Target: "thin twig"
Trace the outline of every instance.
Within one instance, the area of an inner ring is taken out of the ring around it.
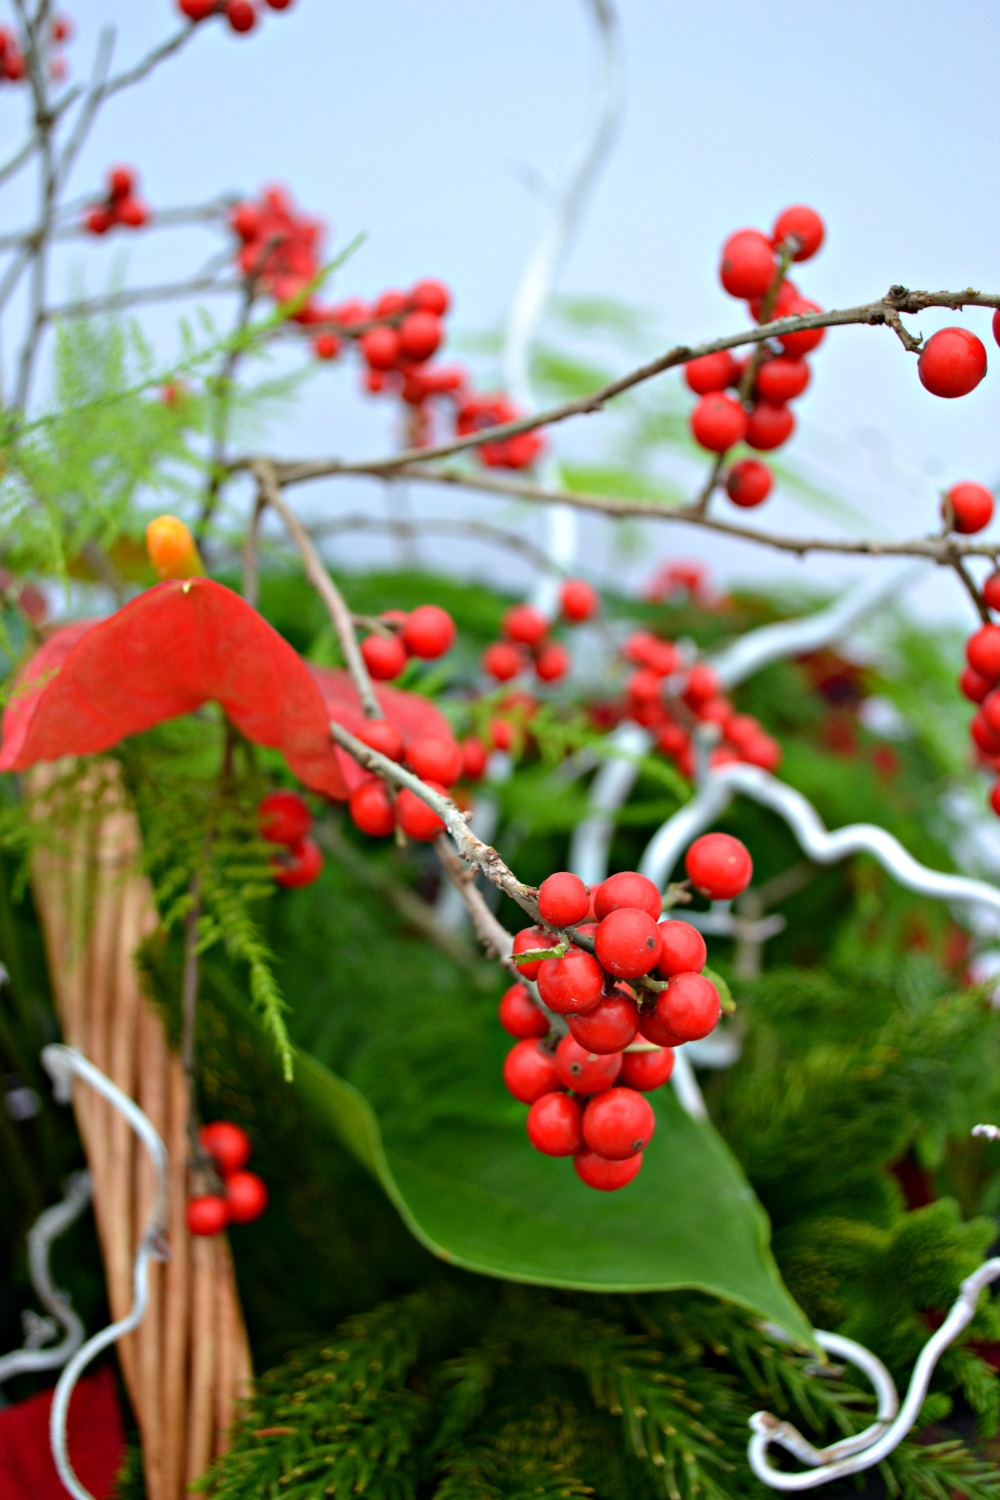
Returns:
[[[50,322],[61,318],[76,318],[120,310],[136,305],[204,294],[218,295],[243,291],[245,283],[237,279],[220,280],[217,275],[209,275],[180,282],[128,289],[83,299],[50,308],[45,312],[45,320]]]
[[[231,337],[232,341],[222,360],[219,371],[209,383],[214,392],[215,400],[212,421],[212,436],[208,467],[208,475],[201,512],[195,531],[196,538],[203,546],[207,529],[215,512],[224,475],[223,464],[229,428],[234,377],[245,348],[244,336],[249,324],[256,295],[257,281],[249,277],[244,284],[239,308]]]

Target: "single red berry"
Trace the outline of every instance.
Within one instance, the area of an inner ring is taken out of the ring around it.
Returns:
[[[84,226],[89,233],[100,236],[105,234],[110,229],[112,222],[111,216],[105,208],[98,206],[89,210],[85,217]]]
[[[660,956],[656,964],[657,973],[664,977],[670,977],[676,974],[701,970],[707,960],[707,948],[701,933],[690,924],[681,920],[666,920],[659,924],[662,945]]]
[[[788,315],[791,307],[801,295],[793,281],[786,277],[774,297],[768,315],[768,321],[774,321]],[[749,309],[756,322],[763,322],[764,297],[750,299]],[[743,364],[752,356],[745,356]]]
[[[317,358],[326,361],[334,360],[341,351],[341,340],[331,332],[325,332],[316,336],[313,341],[313,351]]]
[[[604,919],[613,911],[624,908],[636,908],[656,920],[660,918],[662,910],[662,898],[658,887],[646,877],[634,871],[623,871],[609,877],[593,892],[595,914],[598,919]]]
[[[731,899],[746,889],[752,877],[753,867],[749,852],[741,841],[725,833],[710,833],[702,836],[689,847],[685,859],[686,870],[696,889],[712,900]]]
[[[724,452],[745,438],[747,427],[747,416],[741,404],[734,398],[721,393],[712,393],[702,397],[691,414],[690,423],[692,433],[696,441],[703,447],[712,452]]]
[[[503,1074],[504,1083],[510,1093],[521,1102],[530,1105],[547,1093],[560,1090],[562,1086],[557,1069],[554,1054],[541,1046],[537,1039],[525,1039],[516,1043],[508,1053],[504,1063]]]
[[[980,340],[967,329],[960,327],[949,327],[934,333],[923,347],[918,358],[918,373],[921,383],[931,394],[948,399],[964,396],[972,391],[985,376],[987,368],[986,349]]]
[[[982,596],[984,601],[990,609],[1000,610],[1000,572],[993,572],[985,580],[982,587]]]
[[[729,351],[722,351],[692,359],[683,368],[684,379],[691,390],[698,395],[703,395],[724,390],[733,383],[737,362]]]
[[[995,501],[990,490],[977,482],[963,482],[953,486],[947,491],[942,509],[942,516],[947,525],[949,503],[951,508],[951,518],[953,529],[961,534],[974,534],[984,529],[992,519]]]
[[[247,1171],[237,1171],[227,1178],[226,1185],[226,1199],[230,1222],[244,1224],[252,1222],[261,1216],[266,1209],[269,1195],[266,1185],[257,1174]]]
[[[1000,738],[1000,690],[992,689],[988,693],[983,701],[980,712],[982,719],[988,727],[994,737]]]
[[[638,1030],[638,1011],[634,1000],[621,989],[605,995],[589,1013],[568,1016],[569,1032],[580,1046],[591,1052],[603,1055],[619,1053],[634,1040]]]
[[[183,15],[195,23],[205,20],[215,12],[218,0],[178,0],[178,6]]]
[[[588,620],[596,613],[598,606],[598,595],[590,585],[580,579],[570,579],[563,584],[560,593],[560,606],[563,617],[569,622],[576,623]]]
[[[706,702],[719,695],[721,686],[715,670],[706,664],[694,664],[689,672],[682,696],[685,703],[696,711]]]
[[[130,167],[120,166],[110,170],[108,177],[110,197],[114,200],[120,200],[129,197],[132,192],[135,182],[135,175]]]
[[[816,254],[823,242],[825,231],[824,221],[816,211],[804,205],[795,205],[783,211],[776,220],[772,232],[772,240],[776,249],[784,241],[793,237],[797,243],[791,258],[797,262],[809,259]]]
[[[532,1145],[543,1154],[559,1157],[574,1155],[582,1145],[582,1109],[577,1101],[562,1091],[544,1094],[532,1104],[526,1120],[526,1129]]]
[[[536,676],[542,681],[551,682],[559,680],[567,674],[570,666],[569,652],[558,642],[548,642],[537,651],[534,664]]]
[[[399,348],[401,353],[412,360],[422,361],[431,357],[438,348],[442,339],[442,330],[439,318],[431,312],[417,310],[404,317],[398,329]]]
[[[219,1234],[227,1225],[229,1218],[229,1209],[226,1199],[216,1193],[189,1198],[186,1208],[186,1219],[189,1232],[194,1236],[209,1237]]]
[[[589,953],[572,946],[563,957],[543,960],[539,968],[536,981],[541,999],[548,1008],[561,1015],[587,1012],[595,1008],[601,998],[604,978],[597,960]]]
[[[649,972],[660,956],[662,940],[656,920],[644,911],[626,907],[611,911],[600,923],[595,940],[596,952],[599,963],[607,972],[624,979],[636,978]]]
[[[379,718],[364,721],[355,731],[355,737],[376,751],[395,761],[402,760],[404,744],[402,733],[396,724],[385,718]]]
[[[513,939],[512,956],[516,959],[519,954],[531,951],[549,949],[557,945],[552,933],[540,927],[534,926],[519,930]],[[533,980],[537,978],[543,960],[539,959],[518,964],[518,970],[526,979]]]
[[[773,479],[771,471],[764,463],[753,459],[743,459],[732,465],[727,474],[726,487],[729,498],[737,505],[743,508],[751,508],[760,504],[766,499],[772,489]]]
[[[405,667],[407,660],[407,653],[403,642],[396,636],[386,637],[371,633],[361,644],[361,652],[368,671],[372,678],[380,681],[394,679]]]
[[[396,822],[394,806],[385,783],[376,777],[370,777],[357,786],[351,795],[348,804],[349,816],[360,831],[372,837],[389,837],[394,831]]]
[[[391,369],[397,364],[400,351],[399,337],[395,330],[389,327],[381,326],[368,330],[360,336],[358,343],[363,357],[370,368],[379,371],[386,371]]]
[[[639,1033],[646,1040],[660,1047],[672,1049],[683,1044],[683,1039],[679,1037],[662,1021],[655,1008],[649,1011],[640,1012]]]
[[[199,1142],[202,1147],[213,1159],[223,1175],[228,1176],[245,1166],[250,1157],[252,1149],[251,1142],[247,1132],[234,1123],[227,1121],[215,1121],[200,1127]]]
[[[275,882],[285,888],[299,888],[312,884],[320,875],[323,865],[322,851],[313,839],[306,837],[289,845],[283,855],[273,857],[272,866]]]
[[[405,757],[406,763],[422,780],[432,780],[450,787],[462,774],[464,763],[463,751],[455,741],[431,734],[412,739],[406,748]]]
[[[747,299],[763,296],[768,290],[774,277],[775,269],[774,249],[766,236],[756,230],[741,230],[731,235],[724,243],[719,273],[723,287],[731,296]]]
[[[549,622],[542,612],[530,604],[517,604],[508,609],[503,617],[502,630],[504,635],[508,640],[530,647],[535,647],[544,639],[549,629]]]
[[[1000,754],[1000,737],[995,730],[991,728],[982,708],[974,716],[970,724],[970,734],[974,742],[982,753],[989,757],[994,757]]]
[[[506,990],[499,1003],[499,1018],[501,1026],[510,1035],[519,1039],[545,1037],[550,1029],[549,1019],[532,999],[526,986],[521,983],[515,983]]]
[[[440,317],[449,311],[451,299],[448,287],[443,283],[434,279],[426,279],[415,283],[409,295],[409,304],[413,309],[423,311]]]
[[[463,776],[470,780],[478,780],[483,776],[487,768],[488,754],[486,747],[480,739],[475,736],[468,736],[459,741],[463,756]]]
[[[298,793],[288,790],[276,790],[265,795],[258,805],[258,824],[262,837],[272,842],[289,845],[299,842],[307,836],[312,824],[312,816],[307,804]]]
[[[407,788],[403,788],[396,798],[395,809],[398,826],[409,839],[419,842],[430,842],[445,830],[445,824],[431,807]],[[447,788],[429,779],[425,784],[432,790],[447,796]]]
[[[141,228],[149,221],[149,210],[145,204],[134,198],[125,198],[114,210],[115,216],[118,222],[132,228]]]
[[[558,872],[546,878],[541,884],[538,895],[538,909],[542,920],[554,927],[562,928],[573,925],[585,919],[589,913],[590,899],[588,888],[577,876],[569,872]]]
[[[490,746],[495,750],[505,752],[513,750],[520,742],[520,737],[514,726],[510,721],[498,718],[494,718],[489,721]]]
[[[624,1052],[619,1081],[623,1085],[645,1093],[660,1087],[668,1081],[673,1071],[674,1055],[672,1048],[664,1047],[654,1051]]]
[[[403,628],[403,641],[409,653],[422,659],[436,659],[449,650],[453,644],[456,636],[455,622],[447,611],[436,605],[420,605],[410,613]]]
[[[969,666],[981,676],[993,683],[1000,679],[1000,625],[986,624],[979,628],[969,639],[966,644],[966,658]]]
[[[824,327],[802,330],[779,335],[778,340],[787,356],[798,359],[809,353],[822,342],[826,331]],[[796,296],[784,306],[780,315],[784,317],[800,317],[822,312],[822,308],[812,300]]]
[[[630,676],[627,686],[627,691],[630,698],[636,702],[645,704],[660,703],[663,684],[661,675],[648,668],[641,668]]]
[[[762,400],[753,407],[747,420],[746,443],[758,451],[767,451],[777,448],[787,441],[794,431],[795,419],[793,411],[787,406],[776,406]]]
[[[992,330],[995,342],[1000,346],[1000,309],[994,310],[992,321]]]
[[[697,1040],[709,1034],[717,1025],[721,1011],[719,994],[714,985],[702,975],[694,973],[674,975],[657,998],[655,1012],[658,1020],[682,1042]]]
[[[57,16],[51,21],[50,34],[52,41],[58,44],[66,43],[72,38],[74,30],[73,23],[69,17],[63,16]]]
[[[258,18],[250,0],[228,0],[225,15],[233,31],[241,34],[249,32],[255,25]]]
[[[989,794],[989,805],[994,814],[1000,817],[1000,782],[995,782],[992,787]]]
[[[523,653],[514,645],[505,641],[494,643],[487,647],[482,656],[482,665],[485,672],[499,681],[509,681],[522,671],[526,663]]]
[[[400,290],[390,289],[380,295],[373,307],[372,311],[374,316],[388,318],[397,316],[406,311],[409,305],[409,298]]]
[[[993,685],[991,681],[968,667],[962,671],[958,683],[960,692],[970,701],[978,704],[982,702],[990,691]],[[990,600],[986,598],[986,587],[992,581],[988,578],[983,590],[984,599],[991,608],[996,608],[997,604],[991,604]],[[1000,574],[992,575],[998,579],[997,594],[1000,601]]]
[[[785,355],[768,360],[759,367],[755,381],[755,392],[758,397],[779,407],[802,394],[808,386],[810,378],[810,367],[804,359],[793,359]]]
[[[625,1160],[644,1150],[655,1130],[655,1114],[649,1102],[640,1092],[624,1087],[614,1087],[603,1092],[589,1102],[583,1116],[583,1135],[586,1146],[608,1160]]]
[[[591,1150],[583,1149],[574,1156],[574,1168],[580,1180],[588,1186],[603,1191],[614,1191],[624,1187],[633,1180],[640,1170],[643,1158],[641,1153],[627,1160],[609,1161]]]
[[[265,4],[275,11],[283,11],[289,8],[294,0],[264,0]]]
[[[615,1082],[621,1069],[621,1054],[597,1054],[582,1045],[570,1034],[561,1039],[555,1053],[556,1066],[561,1084],[579,1094],[594,1094],[610,1088]]]

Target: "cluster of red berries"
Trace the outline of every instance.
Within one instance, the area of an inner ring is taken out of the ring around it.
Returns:
[[[966,642],[967,665],[959,679],[959,688],[963,695],[978,707],[970,726],[970,734],[981,764],[994,775],[1000,775],[1000,625],[985,622]],[[1000,612],[1000,570],[985,578],[980,595],[988,609]],[[1000,780],[993,784],[989,797],[989,804],[995,815],[1000,816]]]
[[[372,632],[362,641],[361,650],[369,675],[375,680],[388,681],[399,676],[411,658],[434,660],[445,654],[454,643],[456,632],[454,621],[447,611],[437,605],[422,605],[408,613],[399,610],[386,612],[380,618],[385,633]]]
[[[791,437],[796,423],[789,403],[804,393],[810,381],[810,369],[805,357],[823,341],[823,328],[787,333],[739,360],[728,350],[695,358],[683,367],[686,384],[701,398],[690,417],[691,432],[701,447],[722,455],[740,441],[761,452],[776,449]],[[719,274],[723,286],[730,295],[747,300],[752,315],[758,322],[821,311],[817,304],[803,297],[784,273],[788,260],[804,261],[816,254],[824,238],[824,222],[812,208],[795,205],[779,215],[769,236],[751,228],[734,233],[724,243]],[[735,504],[747,508],[762,504],[773,486],[771,469],[757,459],[743,459],[731,465],[726,476],[726,491]]]
[[[373,749],[404,765],[436,792],[454,797],[453,787],[460,779],[473,780],[481,776],[486,768],[487,752],[481,741],[473,735],[461,741],[438,734],[417,735],[407,739],[397,725],[384,718],[367,721],[356,730],[356,736]],[[429,842],[443,832],[445,825],[432,808],[406,787],[394,794],[380,777],[367,776],[356,786],[349,799],[348,812],[356,827],[370,837],[389,837],[398,830],[415,842]]]
[[[987,354],[985,346],[978,337],[963,327],[954,326],[936,331],[922,347],[918,359],[918,372],[921,383],[931,393],[942,398],[951,399],[967,395],[979,385],[987,370]],[[1000,346],[1000,309],[993,313],[992,326],[994,339]]]
[[[623,645],[623,658],[635,668],[626,684],[625,715],[654,733],[658,750],[674,762],[684,776],[692,777],[695,763],[691,732],[701,724],[715,724],[721,740],[710,752],[710,764],[716,766],[739,761],[758,766],[773,773],[781,762],[781,746],[752,715],[737,712],[722,690],[716,672],[706,663],[685,664],[681,651],[674,643],[644,631],[633,633]]]
[[[722,1008],[716,986],[701,973],[707,957],[705,941],[695,927],[681,920],[662,920],[662,897],[654,883],[636,871],[616,873],[590,891],[577,876],[565,871],[549,876],[537,891],[540,925],[524,929],[515,936],[512,955],[524,979],[535,981],[541,1005],[534,1002],[525,983],[516,983],[505,992],[498,1009],[501,1026],[517,1040],[504,1061],[504,1081],[512,1096],[530,1106],[526,1124],[530,1142],[545,1155],[573,1157],[575,1170],[584,1184],[607,1192],[626,1186],[640,1170],[643,1151],[654,1131],[655,1115],[644,1094],[666,1083],[672,1072],[675,1048],[708,1035],[717,1025]],[[729,900],[745,890],[752,876],[752,859],[742,842],[726,834],[715,833],[698,838],[688,850],[685,863],[691,885],[712,900]],[[566,1018],[569,1033],[556,1042],[549,1013]]]
[[[0,26],[0,83],[5,81],[17,83],[27,81],[27,64],[16,35],[12,29]],[[73,31],[72,21],[66,16],[56,16],[49,22],[48,72],[55,81],[61,81],[66,77],[67,69],[64,57],[53,49],[70,41]]]
[[[178,10],[193,23],[199,23],[217,14],[224,16],[233,31],[240,34],[245,34],[254,28],[259,18],[258,12],[253,0],[177,0]],[[262,0],[265,5],[276,12],[290,8],[293,0]]]
[[[297,792],[281,789],[265,794],[258,806],[258,827],[263,838],[283,847],[281,854],[274,857],[272,865],[275,882],[286,888],[299,888],[313,883],[321,873],[323,862],[322,852],[314,839],[309,836],[312,825],[312,815],[307,804]]]
[[[87,210],[83,222],[84,229],[89,233],[100,236],[116,226],[134,229],[142,228],[150,221],[149,207],[137,197],[138,177],[133,168],[119,165],[108,172],[106,193],[103,199],[93,205]]]
[[[252,1222],[261,1216],[267,1207],[268,1193],[266,1185],[258,1175],[244,1169],[252,1151],[250,1139],[243,1129],[232,1122],[218,1121],[201,1127],[198,1144],[211,1159],[223,1185],[223,1192],[192,1196],[187,1203],[187,1226],[192,1235],[206,1237],[217,1235],[230,1223],[243,1224]]]
[[[502,624],[502,639],[489,645],[483,653],[482,666],[485,673],[499,682],[511,681],[533,664],[536,677],[543,682],[557,681],[566,675],[570,665],[569,653],[563,645],[551,638],[549,621],[543,612],[530,604],[522,603],[511,607],[505,614]],[[590,620],[599,608],[597,592],[583,580],[570,579],[560,589],[560,615],[565,622],[572,625]]]
[[[309,285],[319,273],[322,224],[295,211],[288,193],[278,185],[264,190],[259,202],[247,201],[236,204],[229,212],[229,226],[240,241],[237,262],[241,274],[281,304],[303,297]],[[315,305],[308,296],[294,316],[297,321],[308,322],[314,313]]]

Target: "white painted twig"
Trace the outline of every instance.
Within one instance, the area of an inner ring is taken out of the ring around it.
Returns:
[[[83,1212],[90,1200],[91,1186],[89,1174],[82,1170],[66,1180],[63,1200],[44,1211],[35,1222],[28,1234],[29,1269],[32,1282],[40,1301],[52,1316],[44,1320],[33,1313],[26,1322],[27,1336],[25,1346],[0,1358],[0,1384],[16,1375],[62,1367],[81,1345],[84,1335],[83,1323],[73,1309],[67,1294],[53,1285],[49,1264],[49,1247]],[[41,1347],[55,1334],[57,1323],[62,1326],[65,1335],[58,1344]]]
[[[84,1369],[98,1354],[139,1325],[147,1309],[150,1260],[165,1261],[168,1200],[168,1153],[158,1133],[138,1106],[77,1050],[57,1043],[43,1048],[41,1060],[52,1078],[55,1097],[61,1102],[70,1102],[74,1076],[94,1089],[112,1104],[127,1120],[149,1151],[155,1175],[154,1195],[149,1219],[135,1256],[133,1272],[133,1303],[128,1315],[100,1331],[79,1348],[65,1366],[54,1392],[50,1418],[50,1444],[59,1479],[75,1500],[95,1500],[77,1479],[69,1458],[67,1440],[67,1420],[72,1393]]]

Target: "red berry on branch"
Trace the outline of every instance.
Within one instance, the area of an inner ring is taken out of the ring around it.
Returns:
[[[407,310],[410,301],[405,294],[399,290],[391,289],[381,294],[375,303],[372,311],[375,317],[395,317]]]
[[[182,14],[194,23],[203,21],[212,15],[217,10],[217,0],[178,0],[178,7]]]
[[[732,899],[746,889],[752,877],[753,867],[749,852],[741,841],[725,833],[710,833],[702,836],[691,845],[685,857],[686,870],[696,889],[711,900]]]
[[[793,261],[802,261],[812,258],[822,245],[825,233],[824,221],[816,211],[804,205],[795,205],[783,211],[776,220],[772,232],[773,243],[776,249],[785,241],[793,237],[797,243],[792,255]]]
[[[150,215],[148,207],[140,201],[132,197],[122,200],[115,210],[116,217],[118,222],[128,227],[137,229],[145,226],[149,219]]]
[[[85,217],[84,226],[88,232],[97,235],[103,235],[108,231],[112,224],[111,216],[105,208],[97,206],[89,210]]]
[[[751,508],[760,504],[766,499],[772,489],[773,479],[771,471],[763,462],[751,459],[743,459],[732,465],[727,473],[726,484],[727,493],[733,503],[743,508]]]
[[[317,358],[326,361],[330,361],[336,358],[340,352],[342,347],[340,339],[334,333],[326,332],[316,336],[313,341],[313,351]]]
[[[621,1054],[603,1054],[594,1052],[580,1045],[571,1034],[561,1039],[555,1053],[557,1071],[562,1085],[580,1094],[594,1094],[608,1089],[615,1083],[621,1068]]]
[[[943,398],[951,399],[967,395],[981,382],[987,371],[986,349],[980,340],[967,329],[960,327],[949,327],[934,333],[923,347],[918,357],[918,373],[921,383],[930,393]]]
[[[720,691],[719,679],[714,669],[706,664],[695,664],[690,670],[682,695],[684,702],[696,711],[705,703],[718,695]]]
[[[592,1010],[584,1014],[569,1015],[568,1020],[570,1034],[586,1051],[604,1055],[619,1053],[634,1040],[638,1030],[638,1010],[634,1000],[622,989],[616,989],[613,993],[604,995]]]
[[[600,922],[595,941],[597,959],[605,971],[623,979],[637,978],[649,972],[660,956],[662,940],[656,920],[644,911],[632,908],[621,908],[611,912]]]
[[[995,342],[1000,346],[1000,309],[994,310],[992,321],[992,330]]]
[[[283,11],[289,8],[294,0],[264,0],[265,4],[275,11]]]
[[[395,636],[387,637],[371,634],[361,644],[361,653],[370,676],[374,679],[380,681],[394,679],[406,667],[407,657],[406,648],[401,640]]]
[[[674,1055],[672,1048],[664,1047],[655,1051],[627,1052],[623,1055],[621,1072],[618,1080],[620,1084],[647,1093],[660,1087],[668,1081],[673,1071]]]
[[[984,486],[974,482],[964,482],[952,486],[946,493],[945,502],[942,506],[942,518],[948,523],[948,505],[950,504],[953,529],[961,534],[974,534],[984,529],[992,519],[994,507],[994,499],[991,491]]]
[[[558,642],[548,642],[538,651],[534,663],[536,675],[540,681],[547,682],[557,681],[566,676],[570,666],[569,652]]]
[[[234,1123],[227,1121],[216,1121],[202,1126],[199,1132],[199,1144],[213,1159],[223,1175],[228,1176],[245,1166],[250,1157],[252,1149],[251,1142],[247,1132]]]
[[[483,671],[499,681],[510,681],[524,669],[526,663],[523,653],[509,642],[501,641],[492,644],[485,649],[482,658]]]
[[[563,617],[569,622],[578,623],[588,620],[596,613],[598,605],[598,595],[590,585],[581,580],[572,579],[565,582],[560,589],[560,606]]]
[[[779,335],[778,340],[787,356],[798,359],[809,353],[822,342],[826,331],[824,327],[812,329],[800,330]],[[790,298],[782,308],[780,317],[800,317],[822,312],[822,308],[814,301],[800,297]]]
[[[982,596],[989,609],[1000,610],[1000,572],[994,572],[985,579],[982,588]]]
[[[970,734],[974,742],[982,753],[989,757],[995,757],[1000,754],[1000,736],[991,726],[982,709],[974,715],[970,725]]]
[[[724,452],[745,438],[747,427],[747,416],[741,404],[730,396],[720,393],[703,396],[690,416],[691,431],[696,441],[703,447],[712,452]]]
[[[542,920],[554,927],[563,928],[582,921],[589,915],[590,897],[587,886],[575,875],[569,872],[557,872],[544,880],[539,888],[538,907]]]
[[[275,856],[272,865],[275,882],[285,888],[299,888],[312,884],[320,875],[323,864],[322,851],[313,839],[306,837],[290,845],[283,856]]]
[[[231,28],[235,32],[242,34],[249,32],[255,25],[258,18],[250,0],[228,0],[225,14]]]
[[[656,970],[662,977],[670,977],[677,974],[701,970],[707,960],[707,948],[701,933],[690,924],[681,920],[666,920],[659,924],[661,939],[661,952],[656,964]]]
[[[507,610],[502,620],[502,632],[508,640],[530,647],[535,647],[545,638],[549,629],[549,622],[543,613],[533,606],[526,604],[517,604]]]
[[[110,170],[108,175],[109,193],[112,200],[121,200],[129,197],[135,184],[135,175],[132,169],[123,165]]]
[[[603,1191],[615,1191],[628,1185],[639,1172],[643,1160],[641,1152],[628,1160],[610,1161],[585,1148],[574,1156],[574,1168],[580,1180],[588,1186]]]
[[[544,1095],[562,1089],[554,1054],[540,1045],[536,1039],[525,1039],[518,1042],[508,1053],[504,1063],[503,1080],[509,1092],[522,1103],[532,1104]]]
[[[656,1118],[650,1102],[639,1092],[625,1087],[614,1087],[603,1092],[589,1102],[583,1115],[583,1137],[588,1148],[608,1160],[625,1160],[644,1150],[655,1130]]]
[[[984,677],[967,667],[961,673],[958,684],[960,692],[970,701],[974,703],[981,703],[990,691],[993,685],[991,680]],[[984,599],[991,608],[998,607],[986,597],[986,590],[991,580],[989,578],[983,588]],[[998,600],[1000,600],[1000,574],[993,575],[998,581],[996,592]]]
[[[481,740],[474,736],[468,736],[459,741],[463,756],[463,776],[470,780],[478,780],[484,775],[487,767],[488,755],[486,747]]]
[[[558,1157],[574,1155],[582,1146],[582,1111],[578,1102],[562,1091],[544,1094],[532,1104],[526,1120],[526,1129],[532,1145],[543,1154]]]
[[[993,689],[988,693],[983,702],[980,713],[977,717],[984,721],[993,736],[1000,739],[1000,690]]]
[[[737,368],[737,362],[728,350],[697,357],[689,361],[683,368],[684,381],[695,394],[702,395],[725,390],[727,386],[733,384]]]
[[[513,940],[512,953],[515,958],[521,953],[552,948],[558,945],[552,933],[541,927],[533,926],[518,931]],[[543,961],[538,959],[517,964],[518,971],[527,979],[532,980],[536,979]]]
[[[764,400],[754,406],[748,417],[745,439],[748,445],[759,451],[769,451],[780,446],[790,438],[795,426],[794,414],[789,406],[774,406]]]
[[[717,1025],[721,1012],[720,998],[716,988],[705,976],[694,973],[682,973],[671,978],[657,999],[655,1009],[656,1019],[682,1043],[706,1037]]]
[[[801,295],[795,284],[786,277],[779,288],[769,312],[768,321],[773,321],[789,315],[789,309]],[[763,306],[765,298],[753,298],[749,304],[750,313],[757,322],[762,322]],[[746,364],[747,357],[740,363]]]
[[[636,908],[658,922],[662,911],[662,898],[658,887],[646,877],[634,871],[623,871],[609,877],[593,892],[595,914],[598,919],[604,919],[613,911],[624,908]]]
[[[409,305],[414,309],[433,314],[440,317],[448,312],[451,301],[450,291],[443,282],[433,279],[426,279],[415,283],[409,295]]]
[[[765,235],[755,230],[742,230],[731,235],[724,243],[719,271],[720,279],[725,290],[732,296],[747,299],[765,296],[776,273],[773,247]]]
[[[312,826],[312,816],[308,805],[298,793],[288,790],[275,790],[264,796],[258,805],[258,822],[261,834],[267,840],[280,844],[291,845],[305,838]]]
[[[387,371],[395,367],[398,361],[400,349],[399,337],[394,329],[387,327],[378,327],[367,330],[359,339],[358,343],[362,354],[371,370]]]
[[[683,1039],[679,1037],[663,1022],[654,1007],[652,1011],[640,1012],[639,1031],[644,1039],[662,1048],[672,1048],[682,1045]]]
[[[453,644],[456,636],[455,622],[447,611],[436,605],[420,605],[410,613],[403,628],[403,641],[409,653],[422,659],[436,659],[448,651]]]
[[[422,361],[430,358],[440,346],[442,339],[441,321],[431,312],[417,311],[406,316],[398,328],[399,345],[401,353],[408,358],[417,361]]]
[[[229,1218],[229,1211],[226,1199],[216,1194],[191,1197],[186,1204],[186,1219],[188,1230],[192,1235],[200,1237],[209,1237],[219,1234],[225,1228]]]
[[[462,750],[456,742],[439,736],[418,736],[409,742],[405,756],[406,763],[422,780],[431,780],[450,787],[461,776],[464,765]]]
[[[969,666],[981,676],[993,683],[1000,679],[1000,626],[986,623],[970,637],[966,644],[966,658]]]
[[[403,735],[399,728],[387,718],[366,720],[355,730],[355,737],[376,751],[395,761],[401,760],[404,747]]]
[[[516,982],[507,989],[501,999],[498,1012],[500,1024],[509,1035],[519,1039],[545,1037],[550,1029],[550,1022],[542,1010],[532,999],[526,986]]]
[[[572,946],[561,958],[546,959],[540,965],[537,976],[539,995],[546,1006],[558,1014],[567,1015],[586,1012],[595,1008],[602,996],[604,977],[597,961],[590,953]]]
[[[395,805],[396,819],[399,827],[408,838],[417,842],[430,842],[445,830],[444,822],[431,807],[408,788],[404,788],[397,796]],[[447,796],[447,788],[432,781],[426,781],[427,786],[432,790]]]
[[[226,1180],[226,1200],[230,1222],[244,1224],[252,1222],[261,1216],[266,1209],[269,1197],[267,1187],[261,1178],[255,1173],[246,1171],[237,1171]]]
[[[396,823],[394,806],[385,783],[375,776],[359,784],[351,794],[348,804],[349,815],[357,828],[370,837],[389,837],[394,831]]]
[[[810,368],[804,359],[793,359],[786,356],[778,356],[763,363],[758,369],[755,380],[755,392],[758,397],[779,406],[801,395],[808,386],[810,378]]]

